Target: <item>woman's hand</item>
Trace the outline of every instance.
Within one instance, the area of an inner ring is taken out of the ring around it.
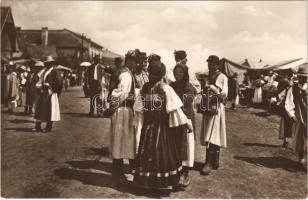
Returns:
[[[189,119],[187,123],[188,133],[192,133],[193,132],[193,128],[192,121]]]

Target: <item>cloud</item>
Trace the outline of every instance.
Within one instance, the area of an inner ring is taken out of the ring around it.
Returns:
[[[79,33],[84,33],[88,37],[107,48],[123,55],[130,49],[138,48],[149,53],[156,53],[160,54],[167,67],[173,67],[175,63],[173,55],[174,49],[182,49],[187,51],[189,67],[196,71],[206,70],[206,59],[211,53],[237,61],[242,60],[247,57],[255,60],[261,57],[267,60],[279,61],[307,54],[306,46],[307,34],[307,25],[306,21],[307,7],[306,2],[240,2],[194,1],[190,2],[186,1],[105,1],[37,1],[7,0],[1,5],[11,5],[16,25],[26,28],[35,28],[39,29],[46,26],[50,29],[59,29],[66,28]]]

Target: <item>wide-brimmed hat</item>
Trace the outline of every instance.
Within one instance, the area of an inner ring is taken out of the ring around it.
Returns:
[[[36,61],[34,65],[36,67],[44,67],[44,65],[45,67],[44,62],[40,61]]]
[[[181,60],[186,58],[187,56],[186,52],[183,50],[175,50],[174,53],[175,58],[177,59],[181,59]]]
[[[296,76],[303,76],[308,77],[308,66],[306,62],[305,64],[302,64],[301,67],[300,65],[296,74],[298,75]]]
[[[46,56],[46,58],[44,62],[44,63],[55,62],[54,58],[50,55]]]
[[[140,50],[138,49],[134,49],[136,50],[129,50],[125,55],[126,58],[131,58],[135,59],[139,56]]]
[[[219,57],[215,55],[210,55],[207,60],[207,62],[212,62],[216,64],[219,64],[220,62]]]
[[[122,62],[124,60],[120,57],[116,57],[115,59],[114,57],[114,62]]]
[[[101,59],[99,54],[97,54],[92,58],[95,59],[99,59],[97,60]]]

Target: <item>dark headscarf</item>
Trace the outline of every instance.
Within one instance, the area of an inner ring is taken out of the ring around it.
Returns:
[[[182,81],[181,82],[187,83],[189,80],[189,74],[187,65],[186,65],[182,63],[177,63],[179,64],[176,64],[173,71],[175,77],[175,70],[178,68],[182,69],[184,73],[184,76]]]
[[[149,65],[148,69],[149,75],[149,80],[150,82],[155,83],[161,80],[162,80],[166,73],[166,69],[165,65],[161,62],[155,62],[150,64]]]

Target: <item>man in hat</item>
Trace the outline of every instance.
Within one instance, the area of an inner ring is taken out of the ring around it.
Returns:
[[[185,64],[187,66],[186,64],[188,60],[187,59],[187,55],[185,51],[183,50],[175,50],[174,54],[175,58],[176,64]],[[198,93],[202,92],[201,91],[201,85],[197,78],[196,77],[195,73],[193,73],[190,69],[189,72],[189,82],[193,85],[197,92]]]
[[[307,64],[305,64],[300,66],[298,70],[297,75],[298,82],[288,89],[285,102],[285,108],[289,116],[295,124],[294,125],[294,148],[293,148],[296,153],[298,153],[299,159],[301,164],[307,167],[307,158],[306,160],[307,154],[307,95],[308,89],[307,84],[308,72],[308,68]]]
[[[218,169],[219,165],[219,160],[220,148],[223,147],[225,148],[227,146],[226,137],[225,109],[224,102],[228,94],[228,79],[220,70],[220,60],[216,55],[212,55],[207,59],[209,71],[209,81],[204,89],[210,90],[214,94],[219,98],[218,107],[216,113],[212,114],[203,113],[201,133],[201,144],[207,147],[206,150],[206,157],[205,164],[200,173],[207,176],[213,169]]]
[[[25,85],[26,89],[26,102],[25,113],[28,114],[33,114],[33,105],[35,104],[37,97],[38,89],[37,91],[36,84],[39,80],[39,72],[44,68],[44,64],[42,61],[38,61],[36,62],[35,62],[29,75],[27,81]]]
[[[94,59],[93,57],[93,62],[91,66],[90,65],[86,72],[86,79],[89,91],[90,97],[90,109],[89,116],[94,116],[94,111],[96,107],[97,115],[99,116],[101,115],[102,109],[102,102],[100,97],[98,96],[100,95],[102,90],[101,86],[102,76],[102,70],[103,68],[101,64],[100,63],[100,57],[99,55],[95,55]]]
[[[109,85],[109,91],[111,94],[111,88],[115,88],[117,83],[116,82],[116,78],[115,76],[117,71],[121,69],[122,68],[122,64],[123,60],[121,57],[117,57],[115,58],[114,59],[114,68],[111,68],[107,69],[107,73],[108,71],[111,75]]]
[[[17,106],[17,101],[19,98],[19,83],[17,74],[15,71],[16,67],[14,63],[13,62],[9,62],[7,69],[8,75],[7,74],[6,79],[5,90],[4,95],[8,105],[8,112],[11,113],[12,113]]]
[[[45,68],[40,77],[40,80],[36,83],[36,87],[39,89],[39,93],[35,112],[35,116],[36,122],[34,131],[38,131],[49,132],[52,130],[52,126],[54,121],[60,121],[60,111],[59,102],[58,98],[62,90],[62,83],[59,72],[55,68],[55,61],[52,56],[47,56],[44,62]],[[46,121],[46,126],[44,130],[41,129],[41,123]]]
[[[130,164],[132,164],[136,153],[135,148],[136,140],[135,142],[134,128],[132,123],[133,119],[133,108],[135,96],[135,84],[133,74],[137,65],[137,56],[138,52],[136,50],[132,50],[127,52],[125,56],[125,66],[121,68],[117,71],[115,75],[116,83],[113,88],[110,88],[111,92],[110,98],[110,109],[114,109],[114,112],[111,117],[110,144],[109,148],[113,159],[113,169],[112,173],[115,179],[118,183],[122,183],[126,181],[124,173],[124,168],[123,159],[130,159]]]

